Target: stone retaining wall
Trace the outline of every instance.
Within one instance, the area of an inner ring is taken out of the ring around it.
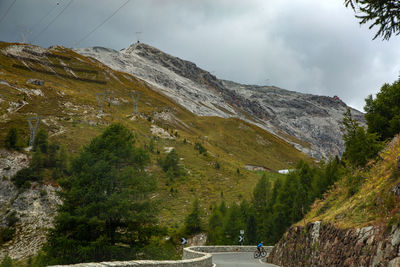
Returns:
[[[119,267],[129,267],[133,266],[152,267],[156,266],[163,267],[211,267],[213,266],[211,253],[226,252],[251,252],[255,251],[256,247],[254,246],[199,246],[193,247],[184,248],[182,260],[174,261],[153,261],[149,260],[127,261],[99,262],[101,263],[85,263],[70,265],[55,265],[50,267]],[[265,250],[269,253],[273,247],[265,247]]]
[[[295,226],[290,228],[276,245],[267,259],[268,262],[281,266],[341,266],[345,267],[360,266],[383,267],[396,267],[400,266],[400,227],[394,226],[389,230],[382,226],[372,226],[356,229],[340,229],[331,224],[318,221],[316,222],[307,224],[306,228],[299,226]]]

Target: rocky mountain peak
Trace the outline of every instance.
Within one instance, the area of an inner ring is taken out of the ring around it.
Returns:
[[[175,57],[144,43],[135,43],[119,52],[112,50],[93,48],[75,50],[83,55],[93,57],[112,68],[129,73],[148,82],[157,90],[168,96],[176,102],[195,114],[201,116],[237,117],[261,127],[287,141],[300,150],[316,158],[328,158],[334,155],[340,155],[344,149],[341,129],[341,121],[347,105],[337,97],[311,95],[287,90],[272,86],[245,85],[219,79],[205,70],[197,67],[195,63]],[[352,108],[352,115],[363,124],[365,122],[362,113]]]

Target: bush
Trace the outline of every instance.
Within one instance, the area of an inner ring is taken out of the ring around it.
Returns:
[[[193,203],[193,205],[191,213],[186,216],[185,221],[185,233],[190,235],[191,234],[195,234],[200,232],[204,229],[202,227],[201,216],[201,212],[198,199],[196,198]]]
[[[6,217],[7,226],[9,227],[13,227],[19,220],[20,219],[16,216],[16,212],[14,211],[13,211],[9,213]]]
[[[22,148],[22,143],[20,139],[18,134],[18,130],[14,127],[12,128],[10,128],[6,136],[5,143],[5,147],[10,150],[12,149],[19,150]]]
[[[13,267],[14,265],[12,260],[7,254],[3,259],[0,264],[0,267]]]
[[[179,157],[174,148],[166,157],[164,161],[160,161],[161,168],[162,166],[164,172],[166,173],[168,178],[172,180],[175,178],[181,177],[181,176],[185,175],[185,171],[179,165]]]
[[[365,180],[365,178],[360,175],[356,175],[356,176],[348,178],[346,184],[348,187],[347,197],[350,197],[357,193],[360,189]]]
[[[33,150],[36,151],[39,149],[41,153],[47,153],[48,147],[48,136],[47,132],[43,129],[40,129],[37,133],[34,140],[33,145]]]
[[[11,178],[11,180],[17,188],[26,188],[28,185],[30,181],[37,181],[38,179],[38,178],[35,174],[34,170],[31,168],[24,168],[17,172],[16,175]]]
[[[2,227],[4,228],[0,228],[0,244],[2,244],[11,240],[12,240],[15,234],[15,228],[9,227]]]
[[[197,150],[198,150],[199,154],[203,154],[205,155],[207,154],[207,150],[206,149],[201,143],[197,142],[196,142],[194,146],[194,149]]]

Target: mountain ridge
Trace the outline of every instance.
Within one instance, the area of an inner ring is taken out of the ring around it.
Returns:
[[[306,153],[317,159],[327,159],[333,155],[341,155],[344,150],[341,129],[341,120],[346,108],[350,108],[353,115],[363,126],[365,122],[362,113],[347,106],[344,102],[337,98],[300,93],[273,86],[244,85],[230,81],[221,80],[210,73],[198,67],[192,62],[175,57],[149,45],[141,43],[135,43],[127,48],[117,51],[112,49],[96,47],[92,48],[74,49],[80,54],[94,58],[114,69],[126,72],[138,77],[153,85],[157,91],[164,93],[193,113],[200,116],[236,117],[256,125],[284,139],[301,151]]]

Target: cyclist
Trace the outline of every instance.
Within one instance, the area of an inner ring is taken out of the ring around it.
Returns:
[[[263,241],[261,241],[257,246],[258,251],[261,253],[261,249],[263,246]]]

